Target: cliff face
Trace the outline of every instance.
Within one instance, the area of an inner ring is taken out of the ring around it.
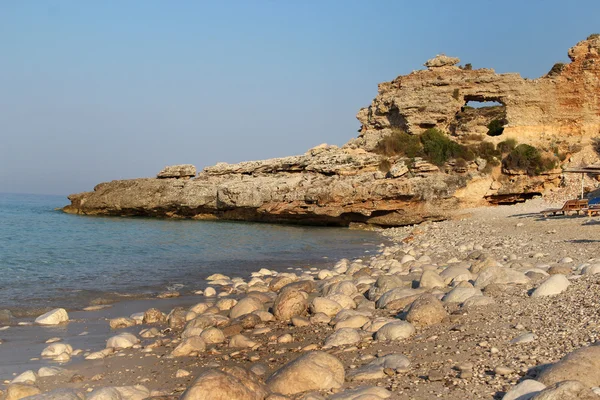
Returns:
[[[510,171],[497,167],[485,170],[485,161],[478,159],[461,165],[453,160],[437,167],[421,159],[385,158],[372,152],[382,138],[399,129],[418,135],[430,127],[449,131],[459,141],[477,134],[481,140],[496,142],[512,137],[523,143],[547,145],[551,143],[583,143],[600,132],[600,37],[592,36],[568,51],[572,62],[537,80],[526,80],[515,74],[496,74],[490,69],[474,70],[456,67],[459,60],[441,55],[425,63],[427,68],[379,85],[379,93],[370,106],[357,113],[362,125],[360,136],[342,147],[321,145],[300,156],[232,164],[222,163],[206,168],[195,177],[195,167],[188,165],[168,167],[155,178],[114,181],[97,185],[93,191],[68,196],[72,203],[64,208],[64,212],[95,215],[149,216],[341,225],[364,223],[386,226],[396,226],[446,218],[461,207],[523,200],[556,187],[560,181],[560,169],[532,177],[520,171]],[[503,120],[505,130],[498,136],[485,136],[490,120]],[[500,106],[484,109],[470,109],[464,105],[471,100],[500,102]]]
[[[444,219],[446,210],[456,206],[457,200],[452,194],[459,188],[465,186],[467,179],[463,176],[453,176],[437,173],[423,172],[421,177],[413,179],[404,178],[388,179],[378,169],[380,156],[358,150],[340,149],[335,146],[321,146],[299,156],[229,165],[223,163],[207,168],[193,180],[152,178],[114,181],[97,185],[93,191],[69,196],[72,204],[64,208],[65,212],[95,215],[158,216],[204,219],[221,219],[335,225],[345,225],[356,222],[384,225],[399,225],[421,222],[428,219]],[[433,167],[423,163],[412,168],[414,173]]]
[[[489,139],[497,142],[510,136],[525,141],[536,142],[548,137],[568,139],[598,135],[600,128],[600,36],[592,35],[569,50],[569,56],[572,62],[564,65],[556,65],[548,75],[534,80],[523,79],[519,74],[497,74],[491,69],[472,69],[457,67],[459,59],[439,56],[425,63],[428,68],[380,84],[378,94],[369,107],[360,110],[357,117],[362,124],[361,134],[354,144],[371,150],[383,135],[389,133],[390,128],[398,127],[414,134],[418,134],[429,128],[437,128],[460,135],[471,132],[456,130],[457,116],[468,101],[489,101],[498,102],[505,106],[506,124],[502,138]]]

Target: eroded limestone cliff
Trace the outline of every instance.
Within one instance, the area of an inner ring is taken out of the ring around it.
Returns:
[[[561,169],[554,169],[533,175],[526,171],[512,170],[497,163],[493,168],[481,156],[469,161],[453,159],[434,165],[420,158],[376,154],[377,145],[382,139],[399,130],[416,136],[431,128],[442,129],[458,143],[475,140],[496,143],[511,138],[563,154],[562,163],[566,162],[600,132],[600,36],[593,35],[569,50],[570,64],[557,66],[546,76],[535,80],[522,79],[518,74],[496,74],[493,70],[458,67],[459,59],[440,55],[425,64],[427,68],[379,85],[379,93],[368,108],[362,109],[357,116],[362,125],[359,137],[342,147],[322,145],[310,150],[305,155],[235,164],[222,163],[206,168],[193,178],[196,169],[191,165],[168,167],[155,178],[114,181],[97,185],[93,191],[68,196],[72,203],[64,208],[64,212],[93,215],[149,216],[341,225],[364,223],[386,226],[402,225],[446,218],[461,207],[522,200],[559,186]],[[494,101],[501,104],[492,108],[473,109],[466,106],[469,101]],[[490,137],[488,125],[494,120],[505,128]]]

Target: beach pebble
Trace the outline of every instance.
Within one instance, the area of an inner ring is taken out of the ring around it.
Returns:
[[[530,343],[536,340],[537,338],[538,337],[534,334],[529,332],[520,335],[513,339],[511,341],[512,344],[517,344]]]
[[[350,328],[342,328],[329,335],[326,339],[324,344],[324,348],[336,347],[355,344],[360,342],[361,338],[360,334],[356,329]]]
[[[291,322],[294,327],[303,327],[311,325],[311,323],[309,319],[304,317],[296,316],[295,316],[291,318]]]
[[[206,278],[207,281],[211,281],[226,280],[230,280],[230,277],[224,275],[219,273],[215,273]]]
[[[530,400],[533,396],[546,388],[546,385],[534,380],[529,379],[521,382],[515,386],[510,389],[504,396],[501,400]]]
[[[288,321],[293,317],[305,314],[308,308],[308,294],[302,290],[288,289],[286,290],[282,290],[275,300],[273,306],[273,314],[278,321]]]
[[[190,372],[186,370],[182,369],[180,369],[176,371],[175,377],[178,378],[186,377],[190,375]]]
[[[380,328],[387,324],[387,323],[397,321],[396,319],[388,317],[377,317],[365,324],[362,328],[364,331],[368,332],[373,333],[377,332]]]
[[[28,400],[85,400],[85,395],[81,391],[74,389],[56,389],[49,392],[39,394],[27,397],[25,398]]]
[[[336,323],[334,329],[337,330],[345,328],[354,328],[359,329],[371,321],[367,316],[361,315],[354,315],[343,319]]]
[[[540,285],[538,287],[530,296],[534,298],[539,297],[551,296],[559,294],[566,290],[570,283],[568,279],[564,275],[560,274],[556,274],[549,277]]]
[[[109,322],[109,326],[113,329],[118,329],[125,328],[133,326],[135,326],[137,323],[134,319],[125,317],[117,317],[119,318],[110,319]]]
[[[316,351],[306,353],[285,365],[275,372],[267,379],[266,384],[272,392],[287,395],[291,395],[312,390],[326,390],[340,388],[344,383],[345,373],[343,364],[335,357],[325,352]]]
[[[141,321],[145,324],[149,324],[160,323],[164,322],[165,318],[166,318],[164,314],[159,310],[155,308],[151,308],[144,312],[143,321]]]
[[[503,366],[499,366],[494,369],[494,373],[501,376],[508,375],[514,373],[513,369]]]
[[[58,367],[41,367],[38,371],[38,376],[41,377],[46,377],[60,375],[64,374],[68,371],[66,369]]]
[[[588,387],[581,382],[576,380],[565,381],[559,382],[543,390],[531,397],[531,400],[597,400],[599,396]]]
[[[367,364],[364,365],[349,373],[348,379],[354,381],[358,381],[384,378],[386,375],[384,371],[385,369],[398,370],[403,370],[409,367],[410,363],[408,358],[400,354],[390,354],[385,356],[376,358]]]
[[[105,358],[110,355],[114,353],[114,349],[112,348],[107,348],[100,351],[94,352],[91,353],[86,356],[85,357],[86,360],[90,360],[101,359]]]
[[[309,318],[311,324],[317,325],[320,324],[329,324],[331,321],[331,317],[323,313],[316,313]]]
[[[139,339],[134,335],[130,333],[122,333],[112,337],[107,340],[106,348],[124,349],[133,347],[135,344],[139,343]]]
[[[46,358],[50,358],[63,362],[70,360],[70,356],[72,355],[73,351],[72,346],[68,344],[58,343],[53,343],[48,346],[42,351],[41,356]]]
[[[207,344],[214,344],[223,343],[225,340],[225,336],[223,332],[219,329],[215,327],[210,327],[204,330],[203,330],[200,336]]]
[[[473,296],[466,300],[462,305],[463,308],[476,307],[486,306],[488,305],[495,304],[496,301],[492,298],[487,296]]]
[[[27,370],[16,377],[10,382],[13,383],[35,383],[37,379],[37,375],[34,371],[30,370]]]
[[[206,348],[206,344],[202,338],[198,336],[194,336],[184,339],[171,353],[172,356],[175,357],[189,356],[193,352],[204,352]]]
[[[157,298],[162,299],[175,298],[180,297],[180,293],[177,291],[164,291],[166,292],[162,292],[157,295]]]
[[[582,273],[584,275],[592,275],[599,274],[600,272],[600,264],[597,263],[597,264],[588,265],[584,267],[583,266]]]
[[[238,302],[231,308],[229,316],[233,319],[237,318],[244,315],[249,314],[255,311],[263,310],[264,307],[262,302],[258,299],[254,297],[245,297]]]
[[[44,342],[48,344],[52,343],[59,342],[62,340],[62,339],[58,337],[54,337],[49,339],[48,339]]]
[[[161,335],[160,331],[155,327],[151,327],[153,328],[144,329],[140,331],[139,335],[143,338],[153,338]]]
[[[337,301],[327,298],[321,297],[317,297],[312,300],[310,308],[313,314],[322,313],[330,317],[334,316],[344,308]]]
[[[413,325],[408,322],[402,321],[394,321],[388,323],[384,325],[376,332],[375,337],[378,340],[388,341],[389,340],[399,340],[408,338],[415,333],[415,329]]]
[[[254,374],[239,367],[228,367],[221,371],[212,369],[206,371],[199,375],[190,387],[181,395],[180,400],[207,400],[212,398],[207,395],[211,393],[217,393],[214,398],[242,400],[261,400],[267,398],[268,392],[264,384],[261,383]]]
[[[205,288],[204,292],[204,296],[207,297],[215,297],[217,294],[216,290],[212,287],[209,286]]]
[[[136,321],[137,324],[142,324],[143,322],[144,317],[145,313],[143,312],[138,312],[130,315],[130,318]]]
[[[471,287],[467,287],[457,286],[445,295],[443,299],[443,303],[462,303],[474,296],[483,296],[481,290]]]
[[[151,395],[149,389],[142,385],[135,385],[133,386],[107,387],[96,389],[86,398],[89,400],[142,400],[147,398]]]
[[[225,298],[218,300],[215,305],[220,311],[227,311],[231,309],[236,305],[238,301],[236,299],[230,298]]]
[[[448,317],[448,314],[441,302],[433,295],[427,294],[428,295],[423,295],[416,299],[409,308],[405,320],[417,326],[427,326],[436,324],[441,322]]]
[[[285,343],[289,343],[293,342],[293,337],[291,334],[287,333],[282,335],[277,338],[277,342],[281,344]]]
[[[8,386],[6,395],[5,400],[19,400],[25,398],[29,396],[33,396],[41,393],[40,389],[32,385],[21,383],[13,383]]]
[[[442,288],[446,286],[446,284],[442,278],[434,271],[429,270],[425,270],[422,274],[419,283],[419,287],[428,289],[435,288]]]
[[[594,345],[587,347],[583,347],[568,354],[559,361],[542,370],[536,380],[548,386],[561,381],[574,380],[580,381],[589,387],[595,387],[600,386],[600,346]]]
[[[261,310],[257,310],[259,311],[254,311],[253,314],[258,316],[261,320],[263,322],[269,322],[274,320],[274,315],[271,313],[267,311]]]
[[[232,336],[229,343],[229,347],[232,348],[250,348],[256,346],[258,343],[241,334],[237,334],[237,335]]]
[[[329,400],[378,400],[390,398],[393,393],[383,387],[371,386],[369,387],[361,387],[353,389],[349,389],[329,397]]]
[[[68,313],[64,308],[58,308],[60,309],[55,309],[44,314],[40,316],[35,319],[35,323],[42,325],[57,325],[69,321]]]

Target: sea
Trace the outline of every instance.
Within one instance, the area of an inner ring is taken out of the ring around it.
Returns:
[[[47,309],[59,307],[75,310],[94,304],[101,304],[122,299],[150,297],[162,291],[175,290],[189,294],[206,286],[205,278],[214,273],[248,278],[251,272],[264,268],[285,271],[308,267],[317,268],[331,266],[340,259],[360,257],[375,253],[383,239],[374,232],[328,227],[314,227],[232,222],[86,216],[64,214],[59,208],[69,203],[65,196],[14,194],[0,194],[0,309],[10,309],[16,317],[34,316]]]

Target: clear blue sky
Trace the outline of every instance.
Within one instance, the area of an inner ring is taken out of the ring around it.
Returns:
[[[341,145],[357,134],[356,112],[375,97],[378,83],[420,68],[425,60],[442,51],[478,67],[493,67],[499,72],[518,72],[531,79],[545,74],[556,61],[567,61],[567,49],[600,29],[600,1],[549,0],[491,1],[383,1],[322,0],[272,1],[43,1],[2,0],[0,4],[0,192],[64,194],[88,190],[101,181],[155,175],[165,164],[192,163],[200,168],[220,161],[231,162],[299,154],[323,142]]]

